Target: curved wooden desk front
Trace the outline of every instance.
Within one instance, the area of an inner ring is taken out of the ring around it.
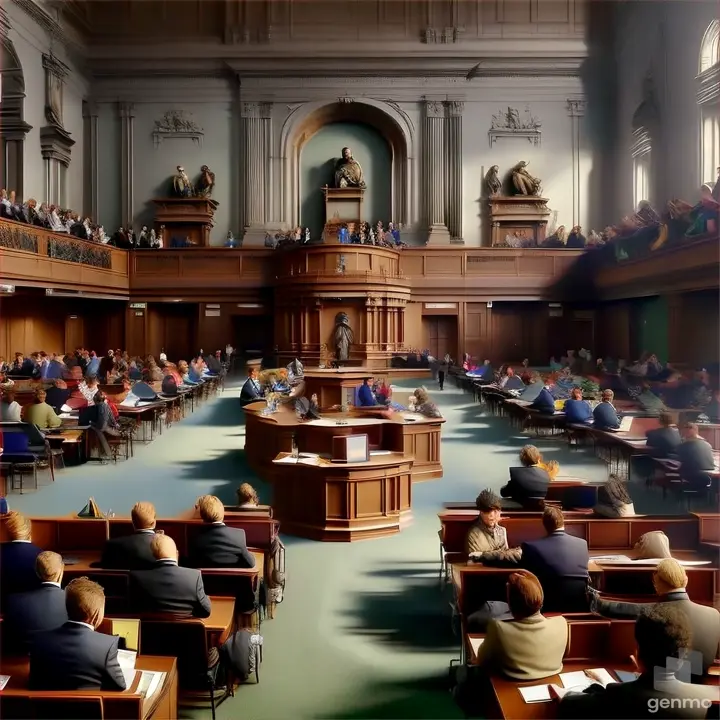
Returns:
[[[246,405],[246,452],[250,466],[262,477],[273,484],[272,506],[284,532],[317,540],[342,541],[393,534],[400,530],[400,514],[411,509],[412,481],[441,477],[440,450],[440,435],[443,419],[419,419],[411,422],[398,413],[388,418],[368,418],[339,413],[326,413],[320,420],[300,422],[292,410],[282,410],[271,415],[261,415],[267,405],[262,402]],[[371,450],[383,450],[388,454],[372,455],[368,463],[331,463],[325,460],[318,465],[274,463],[278,455],[291,452],[293,436],[300,451],[331,456],[333,436],[368,434]],[[349,424],[336,425],[339,419]]]

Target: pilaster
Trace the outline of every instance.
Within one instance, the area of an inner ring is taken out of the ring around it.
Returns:
[[[580,185],[581,177],[580,167],[581,153],[581,121],[585,113],[586,101],[583,99],[569,98],[567,102],[568,113],[571,119],[572,166],[572,208],[573,226],[580,224],[581,210],[581,189]]]
[[[99,172],[98,149],[98,107],[93,101],[84,101],[82,106],[84,123],[84,214],[89,216],[97,223],[99,215],[99,195],[98,188]]]
[[[446,134],[446,185],[445,218],[452,243],[463,244],[462,213],[463,189],[462,146],[462,119],[465,103],[459,100],[448,100],[445,104],[447,121]]]
[[[133,104],[121,102],[118,107],[121,123],[121,140],[120,151],[121,183],[120,187],[121,197],[121,221],[125,227],[132,226],[134,215],[134,129],[135,109]]]
[[[424,102],[424,141],[423,145],[424,177],[424,190],[428,229],[428,244],[449,244],[451,239],[445,220],[445,113],[442,101],[426,98]]]
[[[272,170],[270,160],[272,102],[241,102],[241,108],[243,175],[243,210],[242,225],[244,229],[244,244],[263,244],[268,221],[270,223],[272,195],[270,191]]]

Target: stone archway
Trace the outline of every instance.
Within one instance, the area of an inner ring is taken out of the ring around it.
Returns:
[[[24,112],[25,86],[23,70],[13,44],[6,35],[0,38],[2,54],[0,69],[2,76],[2,101],[0,105],[0,138],[4,160],[0,177],[0,185],[9,191],[16,190],[18,200],[23,198],[23,190],[24,145],[26,134],[33,128],[24,121]]]
[[[306,103],[296,109],[286,120],[281,133],[281,156],[283,160],[282,181],[282,219],[285,226],[294,227],[300,222],[300,155],[303,145],[326,124],[342,122],[360,122],[374,128],[383,136],[391,149],[392,165],[391,207],[394,221],[408,227],[414,226],[417,222],[417,203],[414,166],[415,160],[415,133],[409,118],[398,108],[386,103],[364,98],[356,100],[327,102],[323,101]]]

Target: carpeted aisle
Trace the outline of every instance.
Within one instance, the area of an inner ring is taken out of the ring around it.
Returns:
[[[218,720],[243,717],[249,720],[399,718],[462,718],[447,689],[448,661],[458,655],[458,640],[452,635],[447,593],[440,592],[438,581],[439,555],[436,514],[445,500],[472,500],[483,487],[499,488],[507,479],[507,466],[516,462],[518,449],[529,440],[510,431],[506,420],[485,416],[479,405],[448,382],[443,393],[430,383],[428,387],[447,419],[443,432],[442,456],[445,478],[413,486],[413,521],[396,537],[350,544],[323,544],[286,537],[288,582],[285,602],[278,608],[276,619],[262,624],[265,643],[260,685],[245,685],[218,709]],[[134,460],[114,465],[88,465],[59,472],[55,485],[27,495],[10,495],[10,506],[32,516],[76,513],[92,495],[103,509],[126,515],[135,500],[149,500],[156,505],[159,515],[171,516],[191,506],[200,494],[212,493],[232,503],[235,489],[245,479],[256,485],[263,501],[270,501],[268,489],[253,476],[244,463],[244,431],[237,386],[229,385],[225,392],[146,446],[137,445]],[[546,456],[560,460],[562,474],[605,479],[605,465],[583,452],[569,452],[562,441],[537,442]],[[183,710],[183,717],[210,718],[209,710]],[[644,490],[635,500],[638,512],[648,512]],[[409,381],[397,391],[400,398],[413,386]]]

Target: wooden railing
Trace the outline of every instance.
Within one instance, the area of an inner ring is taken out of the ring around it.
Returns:
[[[129,278],[128,255],[126,251],[109,246],[81,240],[70,235],[53,233],[42,228],[13,221],[0,220],[0,278],[4,283],[109,293],[125,298],[128,294]]]

